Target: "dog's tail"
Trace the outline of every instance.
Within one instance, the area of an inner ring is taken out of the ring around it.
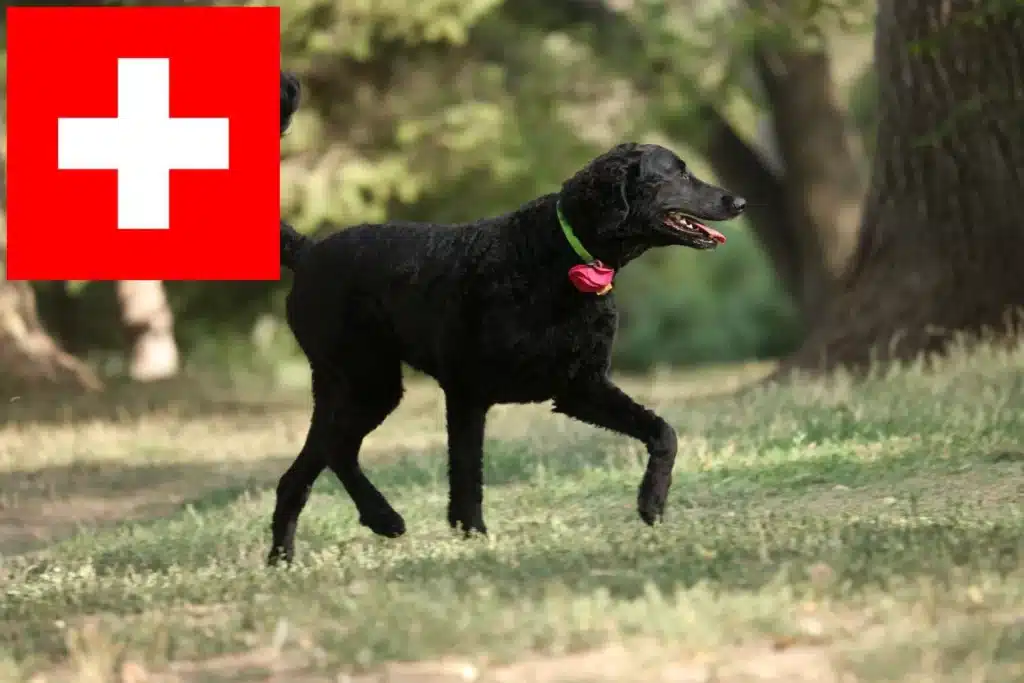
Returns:
[[[301,254],[314,240],[300,233],[290,225],[282,220],[280,223],[280,257],[281,265],[294,272],[297,267]]]

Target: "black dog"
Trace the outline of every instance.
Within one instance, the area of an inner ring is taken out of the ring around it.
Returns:
[[[280,77],[280,134],[283,135],[291,123],[291,119],[299,105],[301,88],[298,80],[294,75],[287,72],[281,72]]]
[[[335,473],[357,507],[361,523],[380,536],[397,537],[405,532],[405,522],[363,473],[358,460],[361,443],[398,405],[403,395],[402,361],[434,378],[445,393],[449,456],[449,525],[486,534],[482,510],[483,445],[486,413],[494,404],[554,401],[554,411],[643,441],[650,455],[638,496],[638,513],[648,525],[662,517],[677,449],[676,433],[662,418],[630,398],[609,380],[610,357],[618,318],[612,296],[605,296],[613,273],[652,247],[675,245],[711,250],[726,238],[697,221],[733,219],[743,211],[745,200],[695,178],[673,152],[656,145],[622,144],[601,155],[563,184],[560,192],[537,198],[512,213],[457,226],[399,223],[354,226],[314,242],[282,223],[282,265],[294,271],[293,287],[287,298],[287,321],[311,365],[314,403],[311,425],[302,451],[278,484],[269,562],[292,558],[296,523],[315,479],[326,466]]]
[[[283,136],[291,124],[291,120],[300,103],[301,93],[300,83],[296,76],[288,72],[282,71],[280,75],[280,136]],[[285,235],[295,231],[281,220],[281,250],[284,255],[290,243]]]

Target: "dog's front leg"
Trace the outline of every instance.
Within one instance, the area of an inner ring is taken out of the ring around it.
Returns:
[[[642,519],[651,526],[662,517],[671,481],[677,450],[677,435],[668,423],[652,411],[636,402],[604,376],[576,382],[554,400],[554,410],[586,423],[630,436],[644,442],[649,454],[648,464],[638,493],[638,512]]]
[[[453,529],[461,529],[467,536],[475,531],[483,534],[487,533],[482,514],[483,488],[483,448],[486,416],[489,406],[457,396],[451,392],[445,392],[449,458],[448,470],[449,480],[449,495],[448,520]]]

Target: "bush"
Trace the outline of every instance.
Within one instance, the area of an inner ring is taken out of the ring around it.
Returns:
[[[778,282],[768,262],[748,229],[738,226],[730,231],[728,245],[709,253],[683,249],[667,249],[646,254],[620,276],[616,289],[621,311],[620,329],[615,361],[618,368],[633,370],[646,370],[657,365],[681,366],[779,356],[794,348],[801,333],[797,312]]]

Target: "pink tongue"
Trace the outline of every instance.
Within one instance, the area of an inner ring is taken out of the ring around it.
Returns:
[[[721,233],[714,229],[702,224],[697,224],[707,233],[710,238],[719,243],[726,243],[726,237]]]

